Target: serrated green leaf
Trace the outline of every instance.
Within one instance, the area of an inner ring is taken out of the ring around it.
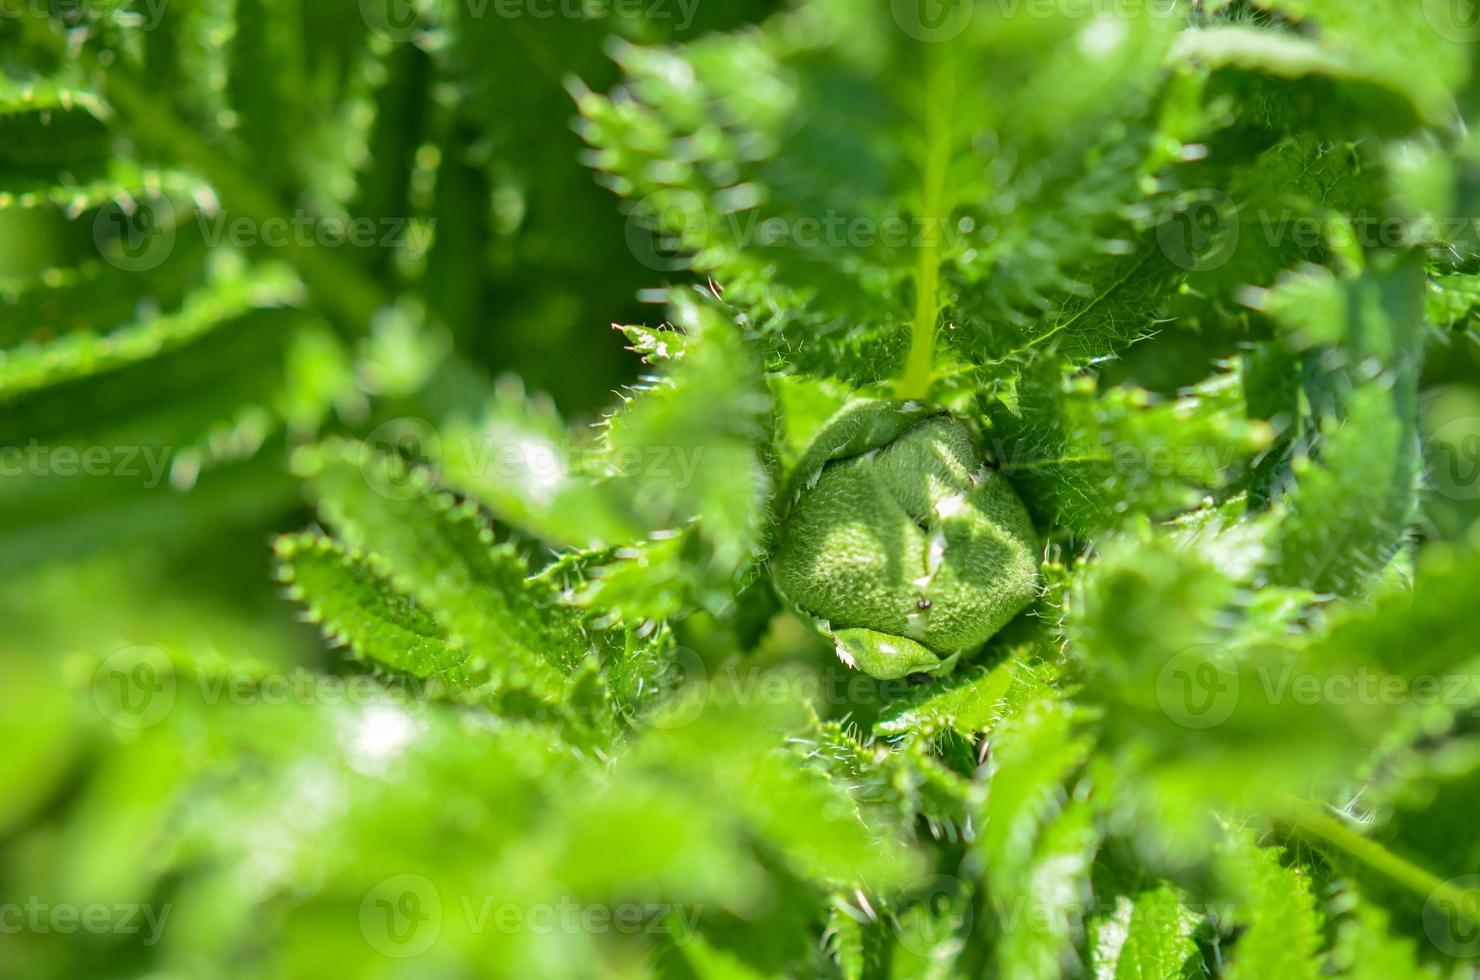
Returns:
[[[254,309],[284,304],[295,295],[295,283],[281,268],[269,268],[242,277],[230,276],[186,298],[180,311],[136,322],[102,337],[74,333],[51,343],[19,347],[0,353],[0,398],[12,399],[43,388],[137,362],[185,344],[214,329],[218,329]]]
[[[771,401],[736,327],[715,310],[698,303],[680,301],[673,318],[692,332],[684,355],[664,378],[659,378],[609,419],[599,466],[624,485],[650,531],[667,531],[703,516],[696,534],[711,550],[715,574],[732,576],[758,547],[765,503],[771,482],[756,449],[764,434]]]
[[[1097,393],[1093,378],[1081,377],[1061,382],[1057,368],[1044,364],[1024,370],[1011,405],[996,400],[989,407],[989,444],[1002,472],[1013,482],[1038,520],[1085,534],[1104,530],[1137,513],[1162,518],[1196,505],[1203,497],[1231,487],[1248,469],[1255,454],[1270,442],[1269,428],[1247,418],[1241,375],[1234,370],[1209,379],[1175,400],[1163,401],[1144,391],[1117,387]]]
[[[326,518],[350,545],[382,558],[391,581],[435,617],[448,634],[450,644],[488,668],[495,686],[528,691],[539,699],[559,699],[564,680],[588,655],[589,643],[571,612],[555,605],[547,590],[525,586],[525,565],[510,548],[494,546],[492,533],[476,511],[433,489],[429,476],[359,444],[332,442],[306,453],[299,468],[311,480]]]
[[[349,644],[358,658],[422,678],[437,677],[455,690],[465,688],[469,681],[465,652],[450,647],[445,633],[431,616],[397,591],[363,559],[348,552],[331,539],[311,533],[280,537],[274,545],[279,562],[279,579],[289,586],[291,597],[307,606],[312,621],[320,625],[330,639]]]
[[[1094,741],[1080,727],[1075,708],[1056,692],[1046,688],[1023,703],[1020,712],[1002,720],[990,735],[986,798],[975,847],[983,870],[987,896],[1000,937],[996,957],[1004,974],[1014,976],[1056,976],[1069,967],[1088,901],[1091,863],[1100,839],[1091,808],[1074,787],[1078,772],[1089,757]]]
[[[598,549],[626,543],[642,537],[642,527],[630,516],[621,498],[590,476],[591,461],[601,453],[597,444],[576,440],[550,403],[527,397],[522,385],[512,380],[499,383],[490,399],[471,418],[457,417],[432,437],[437,444],[424,449],[435,454],[442,482],[477,499],[500,519],[554,545],[583,549]]]
[[[1301,610],[1305,595],[1250,592],[1241,577],[1257,570],[1257,554],[1216,567],[1206,545],[1195,551],[1146,530],[1110,545],[1074,578],[1066,626],[1072,649],[1096,652],[1086,669],[1082,698],[1103,710],[1102,739],[1120,778],[1129,780],[1118,802],[1144,824],[1137,841],[1149,851],[1179,862],[1207,846],[1215,810],[1266,812],[1280,807],[1282,793],[1332,791],[1377,739],[1378,706],[1362,699],[1331,699],[1294,693],[1324,679],[1327,666],[1320,657],[1302,658],[1289,639],[1290,622]]]
[[[1183,904],[1183,897],[1174,887],[1162,885],[1154,888],[1115,897],[1113,910],[1090,925],[1089,959],[1094,976],[1100,980],[1151,980],[1186,976],[1191,962],[1199,962],[1201,958],[1193,936],[1200,918]]]
[[[618,192],[635,201],[631,224],[646,260],[718,275],[731,295],[764,313],[782,359],[818,363],[820,371],[880,379],[911,323],[916,337],[935,331],[940,310],[968,334],[1039,310],[1072,281],[1063,266],[1096,256],[1122,208],[1136,198],[1140,169],[1152,152],[1144,115],[1176,16],[1148,17],[1137,32],[1119,33],[1076,6],[1049,17],[1003,18],[984,3],[969,2],[939,25],[907,3],[891,13],[830,0],[813,0],[774,18],[758,31],[704,39],[679,49],[623,47],[617,55],[629,81],[612,99],[579,92],[585,136],[598,150],[595,160]],[[1003,107],[1034,98],[1044,103],[1033,117],[1007,113]],[[1121,126],[1127,138],[1107,145],[1093,135],[1104,125]],[[831,112],[834,103],[872,107],[868,114]],[[911,80],[906,86],[878,85],[892,73]],[[764,299],[785,296],[781,313]]]
[[[1044,697],[1057,673],[1051,665],[1029,660],[1026,650],[1014,650],[1007,658],[984,672],[967,673],[892,704],[874,724],[874,734],[891,738],[921,734],[929,735],[948,728],[966,739],[992,732],[1000,721],[1020,716],[1035,699]]]
[[[1162,249],[1150,245],[1130,256],[1099,261],[1083,270],[1083,279],[1058,305],[1039,319],[1021,326],[1006,325],[961,336],[955,344],[971,358],[994,366],[1047,353],[1068,364],[1086,364],[1109,357],[1132,343],[1152,336],[1157,328],[1157,311],[1162,300],[1186,274],[1167,259]]]
[[[1466,75],[1461,46],[1454,33],[1463,30],[1463,24],[1452,14],[1423,9],[1422,5],[1395,7],[1377,5],[1359,10],[1338,0],[1259,0],[1259,6],[1313,26],[1318,45],[1332,57],[1351,66],[1349,70],[1403,92],[1423,114],[1440,119],[1449,107],[1448,88]]]
[[[1308,381],[1306,391],[1322,424],[1317,461],[1308,455],[1295,461],[1295,486],[1279,504],[1274,563],[1269,573],[1275,582],[1350,595],[1377,574],[1399,548],[1415,511],[1419,476],[1416,391],[1422,311],[1421,274],[1411,260],[1388,271],[1372,272],[1345,286],[1314,272],[1285,281],[1302,296],[1306,285],[1321,281],[1326,304],[1298,313],[1283,289],[1276,292],[1274,304],[1295,345],[1325,347],[1333,369]]]
[[[1316,906],[1309,874],[1299,865],[1282,864],[1282,850],[1277,847],[1261,847],[1247,830],[1231,827],[1217,857],[1217,867],[1235,901],[1234,920],[1244,927],[1231,951],[1226,975],[1236,978],[1290,977],[1314,979],[1322,975],[1318,954],[1324,918]]]
[[[1477,329],[1476,313],[1480,308],[1480,276],[1458,274],[1454,275],[1432,277],[1428,280],[1426,298],[1426,313],[1429,321],[1437,326],[1468,330],[1474,334]]]
[[[699,980],[758,980],[766,975],[749,967],[738,957],[717,949],[704,941],[702,937],[695,937],[683,945],[684,954],[689,966]]]
[[[1344,897],[1354,905],[1335,923],[1336,937],[1330,956],[1331,965],[1338,975],[1356,980],[1418,980],[1437,977],[1439,972],[1431,967],[1420,965],[1414,943],[1406,937],[1394,934],[1391,929],[1391,916],[1356,893]]]
[[[795,747],[804,752],[809,762],[849,791],[863,809],[866,822],[881,838],[912,839],[916,820],[923,817],[935,838],[952,839],[964,834],[973,790],[968,782],[931,753],[928,740],[897,746],[871,741],[863,744],[840,723],[814,720],[808,730],[792,739]]]

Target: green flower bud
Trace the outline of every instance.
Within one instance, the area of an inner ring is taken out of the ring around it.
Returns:
[[[938,674],[951,670],[960,654],[979,646],[1028,605],[1036,594],[1039,548],[1029,516],[1010,484],[985,462],[965,425],[947,415],[935,414],[915,403],[860,401],[846,406],[825,425],[795,470],[785,498],[781,535],[773,566],[777,584],[789,603],[835,641],[840,658],[877,678],[890,679],[917,673]]]

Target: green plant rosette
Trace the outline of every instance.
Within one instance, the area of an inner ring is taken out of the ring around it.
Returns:
[[[824,425],[792,473],[783,496],[781,533],[772,566],[778,589],[791,607],[832,640],[843,662],[879,679],[949,672],[962,654],[980,646],[1032,602],[1037,592],[1039,547],[1028,513],[1009,482],[988,465],[965,423],[915,402],[859,400],[846,405]]]

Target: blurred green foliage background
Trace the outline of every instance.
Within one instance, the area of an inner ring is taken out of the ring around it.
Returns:
[[[634,257],[619,199],[598,185],[583,157],[569,83],[609,89],[620,73],[606,50],[619,40],[661,42],[744,25],[775,6],[766,0],[713,4],[592,7],[593,16],[538,16],[542,4],[505,16],[424,4],[416,28],[400,30],[401,5],[324,0],[177,0],[156,4],[105,1],[64,10],[62,21],[97,45],[85,62],[67,58],[42,4],[7,4],[0,25],[0,349],[0,443],[7,447],[0,514],[0,897],[20,908],[107,908],[108,929],[36,929],[8,915],[0,939],[0,976],[226,975],[223,950],[251,952],[238,976],[392,975],[394,966],[359,935],[359,897],[331,898],[287,922],[261,919],[271,895],[334,875],[325,838],[270,761],[310,757],[336,736],[307,708],[233,705],[230,694],[181,688],[167,730],[127,734],[99,721],[90,676],[100,660],[140,645],[219,665],[220,677],[342,675],[354,669],[325,645],[273,581],[271,536],[313,520],[287,459],[293,443],[329,430],[372,432],[382,418],[440,418],[505,374],[553,397],[576,424],[595,421],[643,366],[611,323],[655,321],[662,313],[638,296],[664,279]],[[201,174],[269,196],[275,212],[372,223],[370,244],[332,249],[323,274],[342,299],[307,310],[286,280],[246,283],[278,254],[257,225],[240,248]],[[420,826],[438,868],[472,860],[424,820],[462,821],[460,807],[503,808],[524,834],[537,813],[507,808],[518,750],[490,746],[438,760],[468,777],[468,800],[402,800],[361,829],[363,845],[396,867],[394,838]],[[182,328],[103,371],[96,352],[26,356],[61,338],[79,342],[194,307],[214,330]],[[137,906],[173,895],[172,951],[162,960]],[[191,868],[208,857],[193,840],[240,840],[239,867],[198,879]],[[394,295],[406,306],[367,332],[355,315]],[[191,809],[184,799],[233,779],[241,796]],[[108,51],[119,52],[111,107],[93,94]],[[573,868],[609,857],[595,840],[559,857]],[[364,857],[343,827],[331,835],[354,861]],[[422,960],[396,976],[442,975]],[[563,972],[537,956],[519,971]],[[419,254],[413,225],[436,244]],[[87,466],[80,455],[92,446],[107,451]],[[564,971],[589,961],[576,949]],[[183,812],[206,837],[177,824]]]

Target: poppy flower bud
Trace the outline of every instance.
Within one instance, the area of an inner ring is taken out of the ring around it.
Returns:
[[[778,587],[789,603],[835,641],[840,659],[879,679],[891,679],[918,673],[937,674],[951,670],[960,654],[979,646],[1034,600],[1037,586],[1039,545],[1027,511],[1007,480],[988,466],[964,423],[911,402],[858,401],[844,407],[821,430],[794,473],[786,494],[781,534],[773,566]]]

